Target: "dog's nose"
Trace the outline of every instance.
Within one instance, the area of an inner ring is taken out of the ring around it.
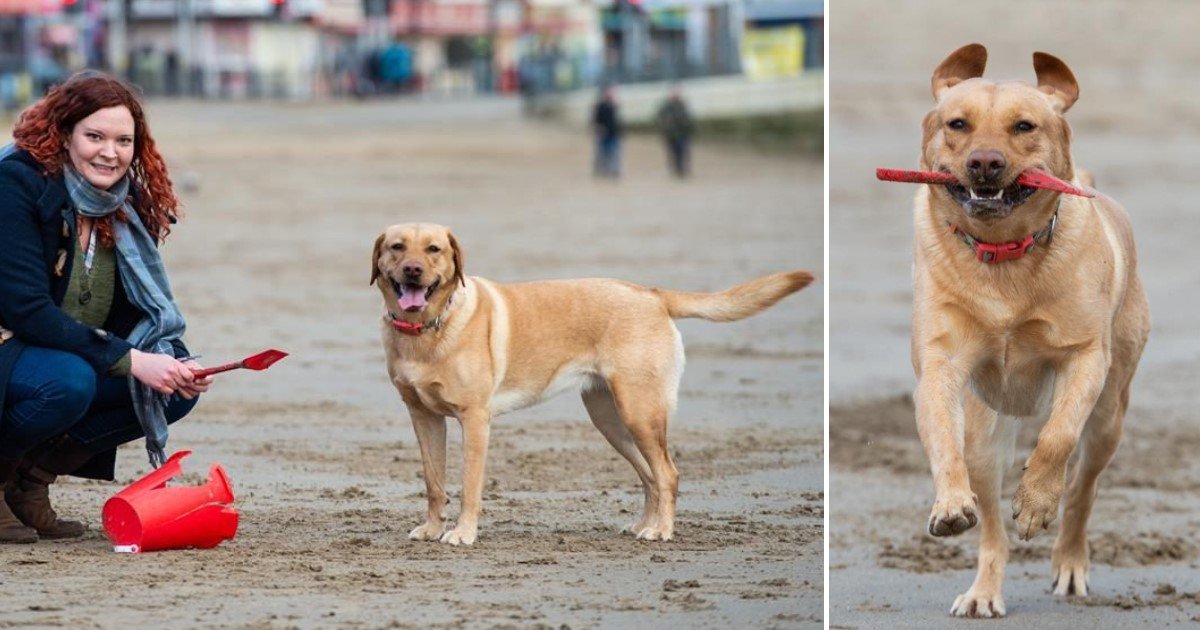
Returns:
[[[421,265],[414,263],[407,263],[402,266],[403,273],[407,277],[418,278],[422,275],[423,269]]]
[[[972,180],[979,181],[994,181],[1001,176],[1006,166],[1006,160],[1001,152],[994,150],[976,150],[969,154],[966,163],[966,168]]]

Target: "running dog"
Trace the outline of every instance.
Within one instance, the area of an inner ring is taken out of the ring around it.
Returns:
[[[462,247],[447,227],[425,224],[391,225],[374,241],[370,280],[380,290],[386,310],[381,325],[389,375],[409,410],[421,451],[428,504],[426,521],[411,531],[408,538],[468,546],[476,541],[491,417],[532,405],[566,389],[582,389],[583,402],[596,428],[633,467],[643,485],[645,502],[642,517],[627,529],[640,539],[666,541],[673,537],[678,476],[666,443],[667,420],[674,409],[684,362],[684,349],[673,319],[695,317],[716,321],[735,321],[755,314],[811,283],[812,275],[802,271],[769,275],[719,293],[693,293],[647,288],[618,280],[588,279],[502,284],[464,275]],[[457,418],[464,434],[464,470],[461,509],[455,528],[445,530],[446,416]]]
[[[1058,595],[1086,595],[1090,559],[1086,531],[1099,476],[1118,448],[1132,380],[1150,329],[1149,307],[1136,271],[1136,256],[1129,216],[1121,206],[1101,193],[1091,200],[1022,186],[1016,180],[1025,169],[1039,168],[1077,186],[1092,185],[1090,177],[1075,168],[1070,148],[1071,130],[1064,116],[1080,95],[1077,80],[1064,62],[1043,52],[1032,55],[1037,84],[982,79],[988,51],[975,43],[953,52],[933,72],[932,89],[937,105],[923,118],[922,169],[954,174],[959,185],[921,187],[915,200],[914,293],[912,359],[918,382],[915,399],[918,429],[930,462],[936,494],[927,530],[934,536],[958,535],[982,520],[978,573],[972,587],[954,601],[951,611],[956,616],[991,617],[1006,614],[1001,591],[1009,545],[1001,512],[1001,480],[1014,458],[1017,422],[1043,421],[1011,505],[1019,538],[1028,540],[1055,521],[1065,492],[1064,517],[1052,554],[1053,590]],[[1072,453],[1078,454],[1068,488],[1064,480]]]

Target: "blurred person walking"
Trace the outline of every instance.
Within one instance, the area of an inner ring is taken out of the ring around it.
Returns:
[[[605,86],[593,110],[592,121],[592,128],[595,139],[596,148],[593,174],[598,177],[618,178],[620,174],[620,140],[622,131],[618,108],[615,96],[615,89],[611,86]]]
[[[694,128],[694,123],[679,86],[675,85],[671,89],[670,94],[658,109],[656,119],[666,147],[671,170],[678,178],[687,178],[690,174],[690,146]]]
[[[82,536],[82,523],[59,519],[49,500],[49,486],[62,474],[112,480],[117,446],[144,435],[152,465],[164,460],[168,425],[190,412],[212,378],[195,379],[193,370],[200,369],[181,340],[186,324],[175,303],[157,247],[181,212],[164,161],[151,137],[141,105],[127,84],[101,72],[85,71],[71,77],[20,115],[13,131],[14,143],[0,152],[0,249],[6,256],[0,272],[0,479],[5,497],[0,504],[0,542],[12,543]]]

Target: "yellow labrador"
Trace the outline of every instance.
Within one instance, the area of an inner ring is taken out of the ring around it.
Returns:
[[[1070,146],[1071,131],[1063,115],[1079,97],[1077,81],[1063,61],[1042,52],[1032,55],[1038,84],[984,80],[986,48],[974,43],[955,51],[936,68],[931,81],[936,104],[923,121],[922,169],[955,174],[961,185],[922,187],[915,202],[913,362],[917,377],[917,424],[932,468],[936,497],[928,525],[933,536],[957,535],[982,520],[978,573],[973,585],[953,602],[953,615],[988,617],[1006,614],[1001,589],[1009,548],[1000,508],[1001,478],[1012,462],[1018,418],[1045,420],[1011,505],[1019,537],[1027,540],[1054,521],[1066,490],[1064,519],[1053,550],[1052,567],[1056,595],[1086,595],[1089,558],[1086,529],[1099,477],[1118,447],[1132,379],[1150,330],[1149,307],[1138,275],[1130,219],[1123,208],[1103,194],[1089,200],[1021,186],[1016,180],[1023,170],[1037,167],[1078,186],[1091,183],[1090,178],[1075,169]],[[1071,453],[1079,453],[1069,489],[1064,482]]]
[[[381,325],[389,375],[409,409],[422,456],[428,503],[426,522],[410,531],[409,538],[469,546],[476,540],[491,417],[532,405],[566,389],[579,389],[592,422],[635,470],[644,487],[644,513],[630,529],[639,539],[670,540],[673,535],[678,476],[666,444],[667,419],[674,408],[684,363],[683,346],[673,318],[697,317],[717,321],[733,321],[753,315],[809,284],[813,276],[802,271],[770,275],[719,293],[690,293],[648,288],[605,278],[502,284],[463,275],[463,250],[449,229],[434,224],[391,225],[375,240],[370,279],[381,292],[386,310]],[[456,527],[445,531],[446,416],[458,418],[464,434],[464,466],[462,504]]]

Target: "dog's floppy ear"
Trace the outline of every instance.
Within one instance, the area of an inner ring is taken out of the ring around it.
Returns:
[[[465,280],[462,249],[454,235],[448,232],[448,237],[451,248],[453,252],[453,260],[455,267],[454,276],[451,283],[452,285],[456,279],[465,288]]]
[[[982,76],[986,65],[987,57],[987,50],[982,44],[974,43],[959,48],[942,61],[934,71],[931,82],[933,96],[939,101],[944,91],[965,80]]]
[[[933,146],[932,140],[936,133],[942,129],[942,125],[938,109],[935,108],[926,113],[922,121],[922,149],[920,159],[920,163],[922,170],[936,170],[929,161],[925,150]]]
[[[1065,113],[1077,100],[1079,96],[1079,88],[1076,78],[1066,64],[1058,58],[1043,52],[1034,52],[1033,57],[1033,63],[1038,82],[1038,89],[1054,98],[1058,105],[1056,109],[1060,113]]]
[[[381,254],[381,249],[386,233],[384,232],[379,235],[375,241],[373,248],[371,263],[371,270],[370,285],[374,285],[380,274],[378,267],[378,260]]]

